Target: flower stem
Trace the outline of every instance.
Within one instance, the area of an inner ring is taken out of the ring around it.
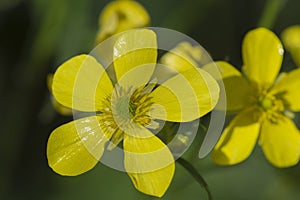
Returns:
[[[280,12],[283,7],[286,0],[267,0],[263,13],[258,23],[258,26],[261,27],[272,28],[275,22],[277,16]]]
[[[205,180],[204,179],[192,165],[187,161],[183,158],[179,158],[178,157],[177,162],[187,170],[200,185],[203,189],[204,188],[207,193],[208,197],[208,200],[212,200],[212,195]]]

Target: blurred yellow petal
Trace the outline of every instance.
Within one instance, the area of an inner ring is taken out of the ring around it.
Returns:
[[[54,99],[56,98],[53,98],[52,93],[53,74],[48,74],[47,79],[47,85],[49,90],[51,94],[51,101],[54,108],[59,114],[67,116],[72,115],[72,109],[64,106],[59,103]]]
[[[126,32],[119,37],[115,44],[114,49],[114,64],[116,75],[118,80],[122,81],[122,86],[140,86],[146,84],[152,76],[156,64],[157,54],[157,46],[156,35],[153,31],[145,29],[140,29],[136,30],[131,30]],[[128,73],[133,73],[133,75],[125,75]],[[136,73],[140,76],[133,77]],[[144,70],[144,72],[141,77],[141,75]]]
[[[117,30],[119,17],[117,13],[112,13],[107,19],[107,21],[101,25],[96,37],[95,45],[97,45],[99,44],[106,39],[118,33],[116,30]]]
[[[215,163],[222,165],[231,165],[239,163],[243,161],[248,158],[252,151],[256,143],[259,134],[260,124],[254,119],[255,112],[253,109],[249,109],[243,111],[236,116],[230,123],[226,128],[222,134],[220,139],[214,149],[212,153],[212,158]]]
[[[294,60],[298,67],[300,67],[300,25],[295,25],[287,28],[282,32],[282,40],[286,49],[290,52]]]
[[[285,74],[278,82],[274,87],[273,91],[278,94],[279,94],[282,99],[284,100],[287,107],[287,109],[289,109],[293,111],[300,111],[300,78],[299,80],[300,74],[300,69],[295,69],[297,70],[292,70],[291,72],[285,73]]]
[[[297,164],[299,160],[300,156],[300,137],[299,132],[297,128],[293,122],[289,118],[283,117],[278,120],[277,124],[267,120],[262,124],[261,135],[259,141],[260,144],[266,157],[274,166],[279,167],[289,167]]]
[[[226,100],[227,106],[227,111],[237,111],[242,109],[249,105],[249,98],[251,98],[252,91],[249,83],[235,67],[228,63],[223,61],[220,61],[215,63],[218,65],[218,66],[220,73],[222,77],[223,83],[225,87],[227,102]]]
[[[126,30],[148,26],[150,22],[150,18],[147,12],[143,6],[136,1],[128,0],[121,0],[119,1],[112,1],[104,8],[99,17],[99,24],[100,28],[99,32],[97,36],[97,43],[99,43],[112,35]]]
[[[217,82],[210,74],[205,71],[201,69],[191,69],[173,77],[165,82],[153,91],[150,95],[152,96],[152,101],[156,104],[154,104],[152,109],[150,115],[154,118],[170,121],[181,122],[191,121],[200,117],[206,114],[212,110],[215,106],[218,100],[220,90]]]
[[[239,70],[237,70],[234,66],[229,63],[225,61],[216,61],[218,62],[214,62],[217,64],[220,74],[222,78],[223,79],[224,79],[237,76],[242,76],[242,75]],[[205,68],[207,67],[205,66],[204,66]]]
[[[244,72],[249,79],[257,83],[265,86],[269,86],[273,83],[277,76],[281,66],[283,57],[284,50],[283,49],[280,41],[276,35],[272,32],[267,29],[263,28],[257,28],[247,33],[244,39],[242,47],[242,52],[244,64],[243,69]]]
[[[168,52],[163,55],[159,62],[162,64],[157,66],[153,76],[158,79],[159,82],[161,83],[169,79],[179,73],[195,68],[200,67],[202,64],[207,62],[207,58],[206,54],[204,55],[203,49],[198,45],[193,46],[193,45],[188,42],[185,41],[180,43],[175,47]]]
[[[125,154],[124,162],[125,168],[133,183],[137,190],[149,195],[161,197],[165,193],[169,186],[173,177],[175,168],[174,160],[173,156],[167,146],[158,138],[148,130],[144,127],[140,127],[133,130],[131,130],[129,134],[124,134],[124,143],[123,143]]]
[[[293,48],[300,48],[300,25],[296,25],[286,28],[282,33],[282,39],[286,48],[289,50]]]
[[[56,111],[60,114],[66,116],[71,116],[73,112],[74,111],[70,108],[64,106],[56,101],[55,98],[51,98],[51,101],[53,106],[55,110]]]
[[[53,78],[53,74],[49,73],[51,74],[48,74],[47,79],[47,85],[48,89],[51,93],[52,95],[52,90]]]
[[[96,117],[86,117],[88,118],[79,119],[63,125],[54,130],[51,134],[48,140],[47,149],[47,156],[49,165],[56,173],[67,176],[75,176],[83,173],[93,168],[99,161],[103,153],[105,144],[108,140],[107,136],[103,133],[99,125],[99,119]]]
[[[102,103],[103,99],[110,95],[113,89],[112,83],[106,73],[102,66],[92,56],[86,55],[80,55],[75,57],[74,57],[62,64],[57,70],[54,75],[52,87],[53,94],[56,100],[61,104],[67,107],[82,111],[95,111],[99,110],[103,107]]]
[[[176,46],[176,47],[172,49],[167,53],[166,52],[160,60],[160,63],[175,70],[180,73],[189,70],[189,69],[197,67],[201,61],[202,57],[202,50],[200,46],[192,46],[190,43],[186,42],[181,42],[181,43]]]

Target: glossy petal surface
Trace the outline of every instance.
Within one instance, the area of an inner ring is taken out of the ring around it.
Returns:
[[[117,78],[121,85],[125,87],[138,86],[138,87],[147,83],[150,79],[153,73],[156,64],[157,54],[157,46],[156,35],[153,31],[145,29],[138,30],[133,30],[127,31],[123,34],[118,39],[115,44],[114,49],[114,65]]]
[[[124,139],[125,161],[124,159],[125,168],[133,183],[136,188],[140,191],[149,195],[161,197],[165,192],[169,186],[173,177],[174,172],[175,168],[174,160],[173,156],[168,148],[162,141],[149,131],[143,127],[132,129],[130,134],[125,134]]]
[[[284,51],[280,41],[276,35],[272,32],[267,29],[263,28],[257,28],[247,33],[244,39],[242,47],[242,52],[244,64],[243,69],[244,72],[249,79],[261,85],[270,86],[275,80],[279,72],[282,63],[283,55]]]
[[[88,171],[94,167],[99,161],[103,153],[105,144],[108,140],[107,136],[103,133],[99,125],[98,118],[94,117],[88,117],[84,118],[70,122],[59,127],[52,132],[48,140],[47,149],[47,156],[49,165],[56,173],[67,176],[75,176],[83,173]]]
[[[103,99],[110,95],[113,89],[112,84],[103,67],[92,56],[86,55],[80,55],[72,58],[61,65],[57,70],[54,75],[52,87],[53,94],[56,100],[61,104],[67,107],[75,109],[81,111],[95,111],[99,110],[103,107],[102,103]]]
[[[212,110],[215,106],[218,100],[220,90],[218,84],[215,79],[213,79],[211,75],[205,71],[201,69],[190,69],[179,74],[171,78],[165,82],[157,88],[151,93],[152,99],[155,103],[151,112],[152,117],[164,120],[179,122],[191,121],[200,117],[206,114]]]

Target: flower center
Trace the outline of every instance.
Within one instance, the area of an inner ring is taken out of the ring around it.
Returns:
[[[100,119],[100,125],[103,131],[111,137],[111,143],[108,147],[108,149],[112,149],[122,141],[124,132],[128,131],[134,125],[142,126],[152,128],[157,128],[157,123],[153,121],[149,114],[151,106],[154,105],[149,95],[152,90],[154,86],[149,84],[145,87],[137,88],[137,89],[133,87],[125,88],[116,85],[113,92],[110,97],[106,98],[102,104],[106,107],[101,110]]]
[[[137,88],[139,89],[131,88],[124,88],[116,86],[111,98],[111,102],[112,114],[116,122],[120,128],[125,128],[130,125],[133,121],[134,123],[143,126],[147,126],[151,121],[149,114],[150,108],[154,102],[151,101],[151,97],[149,97],[149,93],[145,91],[145,88]]]
[[[257,104],[262,111],[263,115],[263,119],[266,119],[271,121],[272,122],[276,123],[278,120],[278,119],[282,117],[284,113],[284,106],[283,102],[280,98],[275,95],[266,92],[262,92],[259,96],[258,99]]]
[[[124,96],[117,99],[116,103],[115,101],[114,113],[119,117],[117,118],[122,118],[122,120],[130,120],[133,116],[135,111],[134,108],[131,107],[132,103],[128,97]]]
[[[259,106],[265,110],[268,110],[272,108],[273,106],[273,100],[271,98],[264,96],[265,97],[261,97],[263,98],[258,102]]]

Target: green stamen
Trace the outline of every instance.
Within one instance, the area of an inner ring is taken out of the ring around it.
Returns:
[[[272,108],[273,106],[273,100],[267,97],[264,97],[260,102],[259,100],[259,104],[263,109],[268,110]]]

